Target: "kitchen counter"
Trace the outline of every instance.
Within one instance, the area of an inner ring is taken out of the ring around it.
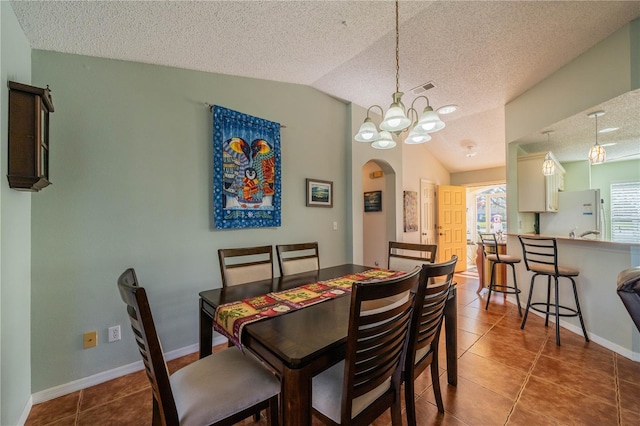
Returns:
[[[579,275],[576,280],[584,320],[589,336],[593,341],[626,357],[640,362],[640,334],[617,294],[617,275],[623,270],[640,265],[640,243],[624,243],[588,238],[573,238],[556,235],[558,250],[558,264],[579,270]],[[529,293],[532,273],[526,270],[524,260],[515,267],[519,287],[522,291],[520,301],[526,301]],[[522,256],[522,248],[516,234],[507,234],[507,252],[515,256]],[[561,318],[561,325],[565,328],[560,333],[566,333],[570,330],[582,336],[579,323],[576,318]],[[571,285],[562,278],[559,286],[560,300],[572,302],[573,298]],[[546,285],[537,285],[533,299],[546,300]],[[507,299],[515,303],[515,299],[510,295]],[[529,237],[533,234],[521,234]]]
[[[568,236],[548,235],[530,234],[507,234],[505,235],[516,237],[519,235],[528,236],[536,236],[549,238],[550,237],[556,238],[557,240],[579,242],[596,243],[604,245],[629,246],[636,246],[640,247],[640,242],[619,242],[613,241],[606,239],[597,239],[592,235],[584,237],[577,237],[573,238]]]

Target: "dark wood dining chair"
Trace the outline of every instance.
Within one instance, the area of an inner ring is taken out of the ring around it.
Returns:
[[[232,286],[260,280],[273,278],[273,250],[271,245],[254,247],[219,249],[218,252],[223,287]]]
[[[409,271],[417,266],[421,266],[426,263],[435,263],[436,257],[437,245],[424,244],[406,243],[389,241],[388,260],[388,269],[395,270]]]
[[[232,348],[220,351],[192,363],[169,375],[160,340],[157,334],[145,289],[139,286],[134,269],[130,268],[121,274],[117,284],[122,300],[126,305],[132,328],[151,386],[153,395],[153,415],[152,424],[172,426],[231,425],[259,412],[262,408],[267,410],[267,421],[269,425],[278,425],[278,397],[280,390],[280,382],[271,372],[253,357],[242,354],[238,349]]]
[[[318,242],[311,242],[309,243],[302,243],[292,244],[276,245],[276,249],[280,274],[282,276],[311,271],[320,270],[319,261]]]
[[[414,298],[414,294],[410,290],[418,285],[421,268],[417,268],[411,272],[400,277],[388,279],[353,283],[345,360],[316,375],[312,380],[312,409],[319,419],[328,424],[353,425],[368,425],[391,407],[392,425],[402,425],[401,410],[401,394],[402,362],[405,351]],[[379,308],[365,311],[362,305],[366,302],[397,298],[400,293],[406,295],[392,304],[384,304]]]
[[[438,350],[440,332],[444,316],[444,309],[452,285],[455,268],[458,259],[455,254],[449,261],[441,263],[424,264],[421,269],[419,284],[415,292],[415,305],[412,315],[403,375],[407,419],[408,425],[416,425],[415,400],[414,381],[426,368],[430,366],[432,385],[438,411],[444,414],[444,407],[441,394],[439,381]]]

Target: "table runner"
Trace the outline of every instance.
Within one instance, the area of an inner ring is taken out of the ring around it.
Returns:
[[[287,313],[350,293],[354,282],[372,280],[392,278],[406,274],[406,272],[381,269],[371,269],[366,271],[323,281],[314,282],[290,289],[245,299],[240,301],[223,304],[216,308],[213,327],[215,331],[225,336],[241,349],[241,334],[244,326],[253,322]]]

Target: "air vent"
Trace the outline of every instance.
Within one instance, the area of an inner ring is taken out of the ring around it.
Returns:
[[[411,88],[411,93],[415,95],[418,95],[423,93],[437,86],[432,82],[434,81],[430,81],[426,83],[418,86],[412,89]]]

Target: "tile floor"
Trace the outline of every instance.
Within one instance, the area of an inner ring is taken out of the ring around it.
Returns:
[[[427,370],[416,382],[417,418],[420,425],[640,425],[640,365],[594,343],[585,343],[583,337],[563,329],[561,333],[562,347],[556,347],[553,327],[545,328],[543,319],[530,314],[525,330],[520,330],[520,318],[515,307],[500,297],[493,297],[488,311],[484,310],[485,296],[476,295],[478,280],[467,276],[458,276],[459,379],[457,388],[446,384],[444,350],[440,354],[440,378],[446,414],[438,414],[432,393],[430,375]],[[151,424],[151,393],[145,374],[141,371],[34,406],[27,420],[26,426],[53,425],[108,425],[129,426]],[[196,359],[196,353],[168,362],[171,373]],[[375,422],[374,426],[390,425],[390,417],[388,412]],[[249,418],[242,425],[255,424]],[[263,419],[258,425],[267,424]]]

